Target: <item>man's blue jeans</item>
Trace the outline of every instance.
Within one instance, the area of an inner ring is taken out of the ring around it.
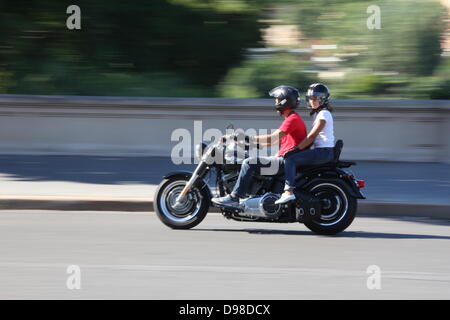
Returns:
[[[254,157],[245,159],[242,164],[239,176],[231,194],[234,197],[244,198],[246,195],[250,184],[252,180],[252,177],[255,173],[263,175],[275,175],[283,169],[283,157],[274,156],[272,157]]]
[[[333,161],[334,157],[334,148],[319,148],[302,151],[300,151],[285,158],[284,161],[285,181],[286,180],[285,190],[293,190],[295,187],[295,179],[297,171],[297,166],[308,165],[317,165],[327,163]]]

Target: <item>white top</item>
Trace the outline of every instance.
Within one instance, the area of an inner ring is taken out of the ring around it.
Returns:
[[[324,109],[315,114],[313,126],[314,127],[317,121],[321,120],[321,119],[326,121],[325,127],[322,130],[318,135],[314,141],[313,146],[315,148],[323,148],[334,147],[334,133],[333,118],[331,112],[325,109]]]

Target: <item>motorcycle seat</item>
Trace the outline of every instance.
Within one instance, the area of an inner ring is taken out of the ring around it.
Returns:
[[[334,153],[334,156],[332,161],[327,163],[311,165],[299,166],[297,168],[297,172],[299,173],[303,173],[307,171],[325,168],[330,168],[332,169],[337,167],[340,168],[346,168],[356,164],[355,162],[344,161],[340,161],[339,159],[343,148],[343,141],[341,140],[337,140],[333,149]]]
[[[297,172],[299,173],[303,173],[306,171],[311,171],[319,169],[326,169],[343,168],[347,168],[356,164],[355,162],[347,161],[339,161],[335,162],[331,162],[318,165],[311,165],[301,166],[297,167]]]

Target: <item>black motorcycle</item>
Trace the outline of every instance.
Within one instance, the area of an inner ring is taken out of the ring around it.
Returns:
[[[344,143],[338,139],[334,148],[334,161],[325,164],[299,167],[295,190],[296,200],[283,204],[275,204],[283,191],[285,181],[283,172],[279,172],[275,175],[255,175],[248,191],[249,197],[241,200],[238,207],[217,206],[226,218],[240,221],[289,223],[299,222],[304,224],[315,233],[326,235],[336,234],[344,230],[352,223],[357,211],[357,199],[365,199],[360,190],[365,184],[363,180],[357,180],[352,173],[344,170],[357,163],[338,160]],[[172,229],[190,229],[199,224],[205,217],[211,205],[218,206],[211,202],[214,190],[217,196],[225,196],[231,192],[239,174],[242,161],[249,156],[249,151],[253,148],[247,136],[241,139],[236,135],[224,137],[207,145],[203,143],[196,146],[196,155],[200,161],[193,173],[183,171],[168,173],[159,185],[155,194],[155,210],[160,220]],[[213,178],[212,185],[206,182],[208,176]]]

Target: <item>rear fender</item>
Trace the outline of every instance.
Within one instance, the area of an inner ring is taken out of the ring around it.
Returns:
[[[361,193],[359,189],[350,177],[344,176],[337,178],[325,178],[315,177],[311,179],[305,180],[303,184],[297,185],[300,187],[304,189],[308,189],[312,184],[321,183],[333,183],[333,182],[345,189],[344,191],[353,197],[359,199],[365,199],[365,198]]]

